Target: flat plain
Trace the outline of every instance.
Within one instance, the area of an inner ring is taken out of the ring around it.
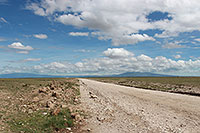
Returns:
[[[177,93],[186,94],[191,95],[200,96],[200,77],[131,77],[123,78],[107,77],[103,77],[101,78],[88,78],[95,80],[108,83],[112,83],[126,86],[139,88],[143,89],[147,89],[154,90],[163,91]]]

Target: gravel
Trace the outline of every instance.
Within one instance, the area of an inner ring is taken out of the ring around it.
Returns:
[[[200,97],[191,96],[157,91],[139,89],[132,87],[128,87],[111,84],[107,83],[103,83],[91,80],[85,79],[79,79],[81,83],[80,92],[81,90],[81,97],[82,107],[88,112],[89,116],[86,120],[87,125],[82,128],[86,130],[90,128],[90,132],[99,133],[103,133],[107,132],[112,133],[121,133],[140,132],[144,133],[163,132],[170,132],[177,133],[181,132],[188,133],[198,133],[200,130]]]

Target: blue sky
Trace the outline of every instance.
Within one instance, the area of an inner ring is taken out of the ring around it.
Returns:
[[[200,2],[197,0],[190,1],[186,0],[175,1],[171,0],[165,0],[161,1],[157,0],[152,1],[144,0],[109,0],[111,1],[103,0],[45,0],[20,0],[16,1],[10,0],[0,0],[0,73],[25,72],[44,74],[67,75],[72,75],[113,74],[132,71],[141,72],[150,72],[181,75],[196,76],[200,76],[200,56],[199,52],[200,44],[200,19],[199,15],[200,11]]]

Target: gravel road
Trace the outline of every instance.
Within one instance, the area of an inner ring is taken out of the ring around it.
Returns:
[[[81,90],[81,100],[83,108],[88,112],[89,116],[86,120],[87,125],[84,127],[84,130],[90,130],[95,133],[133,133],[137,132],[144,133],[170,132],[177,133],[196,133],[200,132],[200,97],[190,96],[178,94],[148,90],[138,89],[137,88],[121,86],[107,83],[104,83],[86,79],[79,79],[81,83],[80,92]]]

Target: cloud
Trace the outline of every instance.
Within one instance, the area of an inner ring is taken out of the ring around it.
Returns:
[[[114,46],[125,45],[130,44],[134,44],[141,41],[152,40],[150,41],[155,41],[155,39],[151,37],[147,36],[149,35],[143,34],[144,35],[140,34],[134,34],[132,35],[125,35],[121,37],[117,37],[116,39],[116,37],[112,37],[112,43]]]
[[[40,61],[42,59],[40,58],[28,58],[23,60],[21,61],[23,62],[33,62]]]
[[[14,63],[21,63],[32,62],[36,62],[41,60],[41,58],[26,58],[28,59],[19,60],[15,61],[17,60],[13,61],[9,61],[7,62]]]
[[[162,46],[163,48],[170,49],[182,48],[186,48],[188,46],[178,44],[178,42],[173,42],[175,43],[168,43]]]
[[[200,42],[200,38],[195,38],[197,39],[193,39],[196,41]]]
[[[35,38],[42,39],[47,39],[49,37],[45,34],[35,34],[33,35]]]
[[[5,18],[1,17],[0,18],[0,22],[5,23],[9,24],[8,23],[8,22]]]
[[[0,5],[6,5],[8,2],[8,0],[0,0]]]
[[[104,55],[110,58],[121,58],[130,57],[134,55],[134,54],[122,48],[108,48],[107,50],[103,52]]]
[[[114,49],[107,50],[102,53],[106,53],[105,57],[90,59],[84,59],[80,61],[74,63],[66,62],[67,61],[54,62],[43,64],[31,66],[12,67],[6,66],[4,67],[0,67],[0,72],[3,73],[15,71],[32,72],[36,73],[51,74],[90,74],[88,75],[100,74],[102,75],[106,73],[107,74],[113,74],[133,71],[138,72],[149,72],[162,73],[171,74],[186,75],[184,74],[191,75],[189,76],[194,75],[199,76],[200,74],[200,61],[198,57],[194,60],[173,60],[162,56],[158,56],[153,58],[148,56],[144,54],[142,54],[138,56],[134,56],[133,53],[129,52],[129,51],[124,49],[118,48],[117,49],[113,48]],[[122,56],[122,54],[120,53],[127,53],[126,56]],[[119,50],[119,51],[123,51],[125,52],[115,52]],[[31,61],[34,59],[29,59],[27,60]],[[114,51],[113,53],[110,51]],[[40,59],[36,59],[34,60],[38,60]]]
[[[89,34],[89,32],[70,32],[69,35],[72,36],[88,36]]]
[[[182,0],[174,2],[174,0],[123,0],[71,0],[41,0],[41,2],[29,2],[26,7],[28,10],[32,10],[36,15],[45,16],[49,19],[57,21],[62,23],[68,25],[74,26],[80,28],[87,28],[93,31],[101,32],[101,35],[96,37],[102,40],[107,39],[112,40],[114,45],[128,44],[132,44],[137,43],[141,41],[147,41],[143,38],[148,38],[138,32],[151,29],[156,30],[158,29],[164,32],[161,34],[156,34],[155,37],[168,37],[177,35],[183,32],[189,32],[200,29],[200,8],[200,4],[199,0]],[[154,12],[159,12],[162,14],[167,14],[172,19],[157,19],[157,21],[149,21],[148,16]],[[142,39],[135,38],[130,35],[137,34],[143,36]],[[153,40],[152,38],[149,40]]]
[[[175,53],[179,54],[182,54],[184,52],[179,51]]]
[[[37,15],[43,16],[47,16],[46,15],[44,8],[40,7],[40,4],[36,3],[29,3],[26,7],[26,9],[31,10]]]
[[[173,56],[176,60],[177,59],[181,58],[181,55],[175,55]]]
[[[16,51],[16,53],[25,54],[29,54],[29,51]]]
[[[10,48],[20,50],[24,50],[29,51],[34,49],[30,46],[25,46],[21,43],[19,42],[15,42],[10,45],[7,46]]]
[[[74,50],[74,52],[80,52],[84,53],[95,52],[95,50],[91,50],[83,49],[77,49],[79,50]]]
[[[5,41],[7,40],[5,38],[1,38],[0,36],[0,42]]]
[[[194,74],[199,75],[200,73],[200,60],[193,60],[195,61],[190,60],[186,61],[180,60],[176,61],[162,56],[158,56],[154,58],[152,58],[146,55],[142,55],[134,57],[118,58],[111,58],[107,57],[92,59],[85,59],[81,61],[74,64],[67,62],[55,62],[47,64],[43,64],[35,66],[32,68],[35,72],[52,73],[56,74],[73,73],[79,74],[83,73],[88,74],[111,74],[127,72],[133,71],[142,72],[146,72],[167,73],[176,73],[180,75],[182,75],[185,73],[190,74]]]

